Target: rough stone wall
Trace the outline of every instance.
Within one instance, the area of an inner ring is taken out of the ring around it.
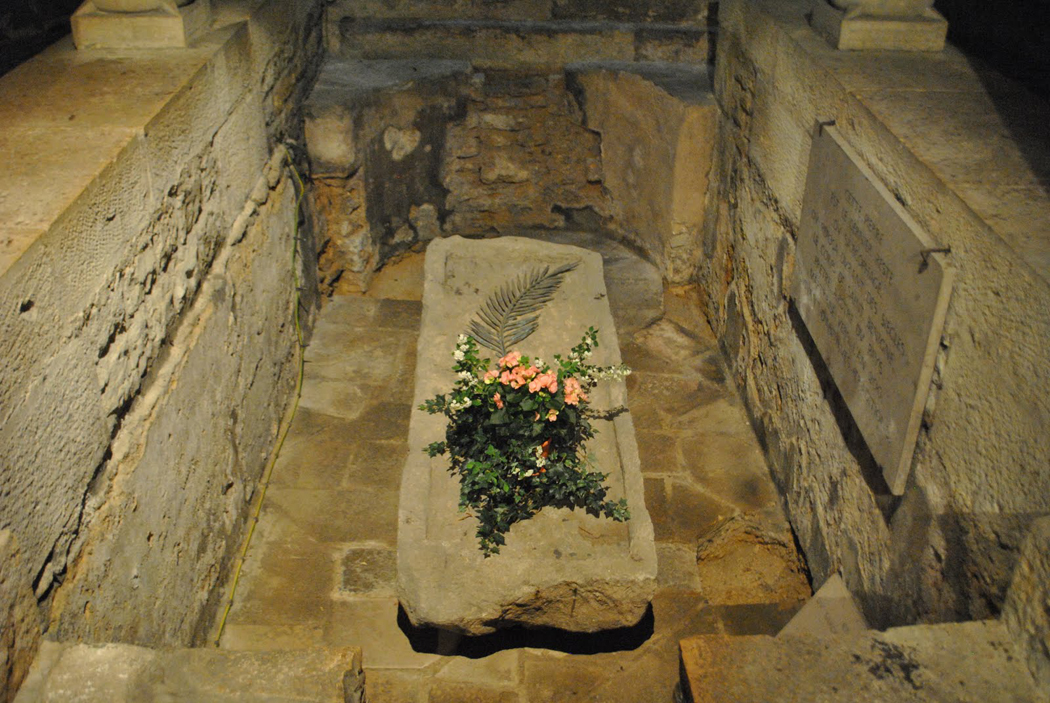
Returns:
[[[444,207],[447,192],[439,180],[440,165],[445,157],[447,127],[463,113],[462,85],[469,73],[469,63],[426,60],[362,62],[335,58],[327,60],[305,107],[305,138],[310,161],[311,191],[310,203],[321,246],[320,262],[323,291],[350,292],[366,290],[374,270],[415,244],[437,237],[446,214]]]
[[[717,111],[704,68],[669,64],[577,63],[560,72],[472,70],[464,62],[366,61],[329,58],[308,101],[305,131],[312,169],[311,200],[321,241],[322,288],[337,291],[362,290],[377,267],[416,243],[451,234],[484,235],[533,228],[581,227],[602,231],[639,249],[675,284],[689,280],[697,264],[708,198]]]
[[[564,75],[490,71],[473,74],[465,119],[449,128],[446,153],[440,177],[449,194],[444,207],[452,213],[444,223],[447,232],[464,235],[503,232],[513,228],[556,228],[565,225],[565,211],[589,209],[605,214],[609,208],[602,186],[600,135],[584,127],[582,113],[566,88]]]
[[[1024,644],[1030,669],[1044,691],[1050,690],[1050,516],[1034,521],[1022,549],[1020,559],[1009,592],[1003,615],[1004,620],[1015,635]]]
[[[257,4],[245,21],[216,31],[194,55],[209,55],[52,225],[0,278],[0,317],[5,328],[0,375],[0,550],[4,557],[0,572],[0,699],[12,696],[44,628],[53,636],[149,644],[187,644],[200,640],[216,605],[212,587],[222,579],[240,539],[247,508],[293,386],[296,340],[292,326],[292,257],[295,195],[274,145],[293,133],[298,105],[320,58],[320,10],[317,4],[272,0]],[[312,264],[303,268],[307,311],[316,277]],[[303,237],[300,259],[314,257],[312,240]],[[186,71],[189,62],[175,56],[170,71]],[[72,55],[67,72],[80,66]]]
[[[920,107],[949,95],[955,116],[963,105],[981,105],[987,93],[962,56],[950,48],[935,56],[868,59],[834,52],[805,25],[805,3],[733,0],[723,3],[715,88],[721,114],[716,183],[721,195],[710,215],[698,277],[708,297],[704,309],[719,338],[788,506],[790,517],[817,584],[839,570],[874,624],[987,617],[1000,612],[1026,529],[1033,517],[1050,512],[1050,445],[1044,439],[1050,408],[1043,369],[1050,365],[1050,290],[1046,268],[1007,238],[975,214],[976,205],[961,196],[998,178],[1015,178],[1030,165],[1000,170],[984,165],[978,178],[955,191],[950,178],[966,179],[958,154],[985,154],[988,136],[974,137],[955,129],[946,142],[924,147],[922,139],[933,139],[940,118]],[[818,121],[835,119],[839,130],[920,225],[937,241],[950,246],[957,273],[933,383],[904,496],[892,497],[788,299],[810,144]],[[1005,139],[988,165],[1008,157],[1017,144]],[[975,134],[991,123],[980,115],[969,123]],[[903,145],[901,133],[909,136],[922,158]],[[890,121],[899,130],[918,124],[916,132],[891,132]]]
[[[601,135],[602,182],[608,197],[610,215],[606,222],[613,231],[646,253],[648,258],[659,265],[667,280],[678,285],[691,279],[698,262],[712,160],[717,113],[703,69],[665,66],[632,70],[629,64],[620,64],[618,70],[607,69],[587,70],[571,74],[583,103],[586,125]]]

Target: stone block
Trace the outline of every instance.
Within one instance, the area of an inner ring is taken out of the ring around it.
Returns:
[[[601,181],[610,194],[613,228],[642,248],[672,282],[688,281],[698,258],[714,139],[716,109],[705,72],[698,68],[649,63],[593,62],[576,64],[569,68],[570,83],[582,91],[586,125],[602,134]]]
[[[182,7],[176,7],[174,0],[159,1],[155,9],[142,12],[109,12],[98,9],[92,0],[86,0],[71,18],[74,41],[78,49],[115,48],[152,48],[187,47],[211,26],[211,0],[196,0]]]
[[[878,703],[897,701],[904,703],[929,703],[948,700],[966,703],[1000,700],[1035,703],[1046,699],[1018,657],[1000,622],[988,621],[894,628],[883,632],[869,631],[848,635],[818,637],[796,636],[785,637],[705,635],[682,640],[680,644],[684,692],[692,703],[799,703],[820,700]]]
[[[813,636],[840,635],[858,633],[868,629],[868,624],[839,574],[834,574],[820,587],[814,595],[776,636],[808,635]]]
[[[474,520],[463,520],[457,510],[459,487],[444,457],[427,458],[422,448],[444,436],[445,418],[414,409],[409,430],[410,453],[403,474],[398,522],[398,595],[409,618],[416,625],[433,626],[468,634],[483,634],[514,623],[588,632],[633,625],[643,616],[655,591],[657,567],[652,525],[646,508],[630,413],[595,422],[596,435],[587,448],[596,455],[598,469],[607,474],[611,497],[626,496],[632,516],[626,525],[564,509],[547,508],[529,520],[514,524],[499,555],[485,559],[478,548]],[[523,345],[527,351],[549,357],[571,347],[589,325],[610,331],[613,327],[603,280],[600,255],[585,250],[509,237],[477,243],[455,237],[432,242],[427,253],[423,319],[419,341],[415,393],[416,405],[452,386],[451,353],[458,338],[488,294],[524,266],[581,261],[579,268],[568,277],[546,311],[537,332]],[[624,384],[606,384],[595,389],[595,407],[614,407],[625,402]],[[614,334],[602,333],[593,364],[619,363],[620,358]]]
[[[811,22],[814,28],[824,34],[833,47],[842,50],[940,51],[944,47],[948,24],[940,14],[931,8],[919,15],[898,17],[870,15],[834,7],[826,0],[816,0],[813,5]]]
[[[519,68],[524,65],[539,66],[558,66],[581,60],[651,61],[673,61],[687,63],[706,63],[709,49],[707,28],[691,25],[640,21],[560,20],[523,20],[444,18],[422,18],[416,17],[361,17],[345,16],[334,20],[338,45],[332,47],[333,53],[349,58],[374,59],[400,59],[423,56],[445,59],[469,60],[479,67]]]
[[[796,550],[790,527],[784,519],[777,505],[760,512],[737,513],[722,522],[699,540],[697,550],[697,566],[703,591],[709,602],[722,605],[762,604],[783,604],[798,603],[808,598],[811,592],[805,576],[805,568]]]
[[[81,703],[131,703],[137,701],[168,701],[172,703],[190,703],[198,701],[266,701],[277,703],[310,700],[319,703],[359,703],[363,701],[364,679],[361,650],[355,647],[320,648],[280,651],[239,652],[209,648],[189,649],[155,649],[123,644],[103,644],[99,645],[46,643],[28,679],[15,699],[19,703],[56,703],[70,701]]]

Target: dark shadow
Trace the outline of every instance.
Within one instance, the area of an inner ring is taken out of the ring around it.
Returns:
[[[571,654],[584,655],[636,650],[653,636],[655,621],[651,604],[637,625],[591,633],[579,633],[553,628],[528,628],[519,625],[502,628],[491,634],[475,636],[463,636],[456,649],[456,655],[472,659],[483,658],[504,650],[525,648],[545,649]],[[439,629],[412,625],[403,609],[399,607],[397,621],[399,627],[408,639],[414,651],[425,653],[438,653]]]
[[[936,7],[948,21],[948,40],[964,52],[971,67],[982,83],[999,119],[1034,175],[1034,184],[1050,191],[1050,88],[1050,3],[1027,0],[1010,3],[988,3],[981,0],[937,0]]]
[[[24,1],[3,3],[4,8],[0,10],[0,76],[6,73],[70,32],[70,17],[83,0],[22,0]]]
[[[787,311],[793,328],[816,374],[823,394],[832,412],[846,446],[858,464],[863,478],[871,491],[887,525],[900,503],[900,498],[892,494],[883,477],[882,469],[872,454],[816,345],[792,300]],[[838,483],[834,483],[829,487],[831,508],[839,501]]]
[[[991,3],[986,0],[937,0],[934,7],[948,20],[948,40],[971,56],[986,62],[991,69],[1019,81],[1045,99],[1050,98],[1050,4],[1036,0],[1019,0],[1007,3]]]

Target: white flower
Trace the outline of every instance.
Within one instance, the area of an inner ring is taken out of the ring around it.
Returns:
[[[465,354],[461,349],[457,348],[454,353],[453,356],[456,361],[461,361],[465,358]]]
[[[464,334],[460,334],[457,339],[457,345],[465,345],[468,341],[468,337]]]
[[[471,381],[475,379],[471,371],[465,370],[458,372],[457,376],[461,379]]]
[[[522,474],[525,477],[529,477],[533,476],[535,472],[531,469],[528,470]]]

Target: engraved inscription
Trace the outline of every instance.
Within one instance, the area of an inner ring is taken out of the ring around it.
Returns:
[[[927,252],[934,245],[831,127],[823,129],[814,140],[798,242],[796,276],[793,287],[795,304],[894,494],[902,492],[909,469],[950,289],[950,272],[939,255]]]

